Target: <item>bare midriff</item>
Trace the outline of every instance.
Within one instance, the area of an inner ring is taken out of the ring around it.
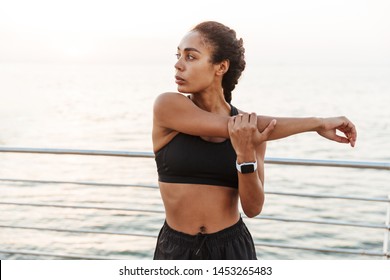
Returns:
[[[238,221],[240,216],[238,208],[238,191],[233,188],[208,185],[168,183],[159,182],[160,190],[166,213],[166,221],[170,227],[177,231],[193,235],[200,233],[214,233],[224,229],[233,225]]]

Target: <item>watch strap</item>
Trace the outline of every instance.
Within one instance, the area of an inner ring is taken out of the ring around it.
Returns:
[[[236,160],[236,167],[239,172],[243,174],[246,174],[255,172],[257,169],[257,161],[253,162],[244,162],[239,164]]]

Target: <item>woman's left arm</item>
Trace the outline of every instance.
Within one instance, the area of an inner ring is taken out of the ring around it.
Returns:
[[[261,143],[263,144],[258,145],[255,151],[256,158],[257,164],[257,168],[256,172],[251,173],[247,174],[242,174],[238,171],[239,185],[239,195],[242,209],[246,215],[250,218],[254,217],[260,214],[263,208],[264,203],[265,199],[264,186],[264,162],[266,147],[266,142]],[[236,161],[240,162],[239,157]],[[243,162],[243,160],[240,161]]]
[[[228,124],[228,128],[230,139],[237,156],[237,163],[241,164],[242,163],[257,162],[257,170],[254,172],[245,174],[238,171],[238,181],[239,185],[238,190],[242,208],[245,214],[250,218],[258,215],[262,210],[264,202],[264,161],[267,137],[277,125],[275,121],[272,121],[264,132],[260,133],[257,127],[257,117],[255,113],[250,114],[244,113],[245,114],[238,115],[230,119]]]
[[[264,130],[271,121],[275,119],[277,120],[277,124],[275,128],[269,136],[267,140],[274,140],[284,138],[296,134],[304,132],[314,131],[325,138],[334,141],[341,143],[349,143],[354,148],[357,137],[357,133],[355,125],[347,118],[343,116],[339,117],[323,118],[317,118],[313,117],[307,118],[287,118],[263,116],[257,116],[257,126],[260,132]],[[340,131],[345,136],[338,135],[336,131]]]

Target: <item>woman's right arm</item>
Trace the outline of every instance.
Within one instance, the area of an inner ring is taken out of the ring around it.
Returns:
[[[175,132],[179,132],[196,136],[230,138],[228,128],[228,124],[230,117],[208,112],[197,107],[190,99],[179,93],[173,93],[170,92],[159,95],[157,98],[154,105],[153,130],[152,137],[153,139],[154,151],[158,150],[171,140],[174,136]],[[276,121],[271,121],[264,129],[263,131],[258,133],[258,144],[268,140],[268,138],[275,126]],[[250,114],[244,113],[240,115],[248,115]]]
[[[342,143],[349,143],[354,148],[357,136],[356,127],[350,120],[343,116],[339,117],[319,118],[314,117],[306,118],[286,118],[263,116],[258,116],[258,129],[261,131],[266,128],[271,120],[276,119],[278,124],[274,131],[269,136],[268,140],[274,140],[284,138],[296,134],[305,132],[314,131],[326,139]],[[338,131],[345,135],[337,135]]]
[[[225,138],[229,138],[228,126],[227,125],[230,117],[211,113],[201,109],[194,104],[189,98],[179,93],[167,92],[169,93],[164,93],[158,96],[154,104],[154,115],[153,120],[154,124],[154,128],[158,127],[167,131],[175,131],[198,136],[220,137]]]

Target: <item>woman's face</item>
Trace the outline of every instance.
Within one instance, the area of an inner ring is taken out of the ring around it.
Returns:
[[[182,40],[178,46],[177,55],[178,60],[175,65],[176,73],[175,77],[179,92],[188,93],[196,93],[204,91],[213,86],[218,86],[215,73],[218,66],[211,63],[212,48],[203,40],[201,35],[197,32],[189,32]],[[219,87],[221,82],[219,81]]]

